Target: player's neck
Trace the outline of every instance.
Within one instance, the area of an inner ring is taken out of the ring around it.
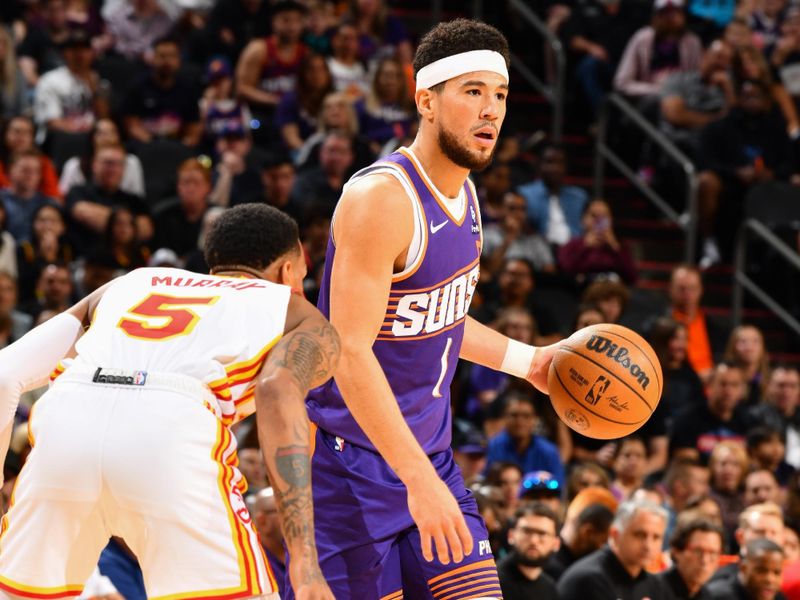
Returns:
[[[416,156],[429,178],[440,192],[449,198],[456,198],[469,174],[469,170],[455,164],[442,152],[435,138],[431,135],[426,136],[418,135],[409,148]]]

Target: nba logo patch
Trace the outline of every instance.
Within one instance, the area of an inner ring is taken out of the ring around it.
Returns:
[[[475,210],[473,205],[470,203],[469,207],[472,224],[471,227],[471,233],[475,234],[479,233],[479,229]]]
[[[147,376],[147,371],[135,371],[133,376],[133,380],[132,384],[137,386],[141,386],[145,385]]]
[[[345,444],[345,440],[342,438],[336,435],[335,440],[334,450],[339,452],[343,452]]]

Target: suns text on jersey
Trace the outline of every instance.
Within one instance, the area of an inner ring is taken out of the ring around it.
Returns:
[[[407,337],[435,333],[465,318],[478,282],[480,266],[476,265],[469,271],[429,291],[417,291],[399,296],[395,317],[392,324],[392,334],[397,337]]]

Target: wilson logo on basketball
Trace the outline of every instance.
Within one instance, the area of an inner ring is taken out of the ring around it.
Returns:
[[[629,371],[632,376],[636,379],[643,390],[646,390],[650,380],[642,368],[627,357],[630,353],[626,347],[618,345],[607,338],[593,334],[586,344],[586,348],[599,354],[604,354]]]

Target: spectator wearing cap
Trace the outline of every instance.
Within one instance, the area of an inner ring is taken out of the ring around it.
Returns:
[[[107,29],[113,40],[113,49],[129,61],[141,61],[149,63],[154,59],[155,42],[170,32],[173,22],[169,15],[162,9],[157,0],[130,0],[126,2],[119,2],[115,8],[110,11],[106,18]]]
[[[96,151],[92,166],[92,181],[86,185],[73,188],[68,195],[66,201],[66,209],[70,220],[68,229],[79,252],[86,252],[98,244],[106,228],[113,209],[119,206],[128,208],[135,217],[138,239],[142,241],[151,239],[153,232],[153,226],[147,206],[142,199],[122,191],[121,184],[124,173],[126,152],[120,145],[106,145]]]
[[[682,71],[695,71],[699,69],[702,57],[702,45],[700,39],[686,28],[683,0],[655,0],[653,7],[653,14],[650,25],[644,27],[635,33],[625,49],[614,78],[614,88],[624,95],[640,99],[656,98],[666,77],[675,72]]]
[[[105,116],[108,112],[107,100],[102,92],[98,73],[92,69],[94,55],[87,33],[75,28],[61,45],[65,65],[48,72],[39,79],[35,90],[34,117],[39,129],[37,140],[42,143],[49,132],[84,133],[90,131],[96,119]]]
[[[251,126],[252,116],[247,105],[235,98],[233,91],[233,80],[230,62],[223,56],[216,56],[209,62],[206,73],[206,87],[200,102],[200,110],[204,134],[207,142],[213,148],[218,138],[223,137],[230,131],[249,130]]]
[[[785,596],[780,591],[784,559],[784,554],[779,543],[765,538],[759,538],[748,542],[745,547],[745,551],[739,564],[736,575],[723,580],[712,581],[708,587],[711,597],[715,600],[785,600]]]
[[[122,111],[125,129],[131,139],[145,143],[155,139],[165,139],[179,141],[190,147],[196,147],[201,140],[202,129],[197,98],[199,94],[196,86],[180,73],[181,65],[180,46],[175,38],[163,37],[154,42],[151,69],[127,94]]]
[[[461,471],[465,484],[468,488],[473,484],[482,480],[482,475],[486,466],[487,441],[483,433],[468,422],[457,419],[454,421],[452,446],[454,459]]]
[[[566,153],[562,147],[556,144],[546,144],[541,152],[540,171],[541,179],[520,186],[518,191],[526,201],[528,218],[539,233],[545,237],[548,242],[556,246],[564,246],[572,237],[581,235],[581,216],[588,199],[587,193],[581,188],[564,184],[564,179],[567,173]]]
[[[254,159],[253,140],[249,131],[243,128],[232,128],[222,136],[217,139],[215,147],[217,159],[216,166],[214,170],[214,183],[210,198],[213,203],[223,207],[227,207],[263,193],[260,174]]]
[[[565,482],[564,469],[557,447],[551,442],[535,434],[537,418],[534,402],[530,396],[520,392],[508,396],[505,407],[505,429],[490,440],[487,458],[488,465],[498,461],[512,462],[518,465],[525,473],[540,470],[549,472],[562,489]]]
[[[153,268],[163,267],[172,268],[181,268],[182,264],[181,261],[175,252],[168,248],[160,248],[154,252],[147,262],[147,266]]]
[[[60,48],[64,41],[69,37],[70,29],[67,13],[66,0],[46,0],[42,5],[41,15],[42,19],[39,23],[26,23],[25,37],[20,41],[17,51],[19,59],[19,66],[28,85],[33,88],[37,83],[40,76],[63,65],[64,61]]]
[[[666,511],[654,503],[644,500],[624,502],[618,509],[610,529],[609,545],[574,563],[564,574],[558,582],[558,590],[562,600],[616,600],[620,598],[628,600],[660,600],[664,598],[664,591],[656,577],[646,571],[645,567],[660,555],[667,518]]]
[[[723,546],[723,532],[719,526],[707,520],[699,519],[680,524],[669,541],[673,566],[657,576],[665,588],[667,600],[710,600],[712,596],[706,586],[714,573],[721,555]]]
[[[304,5],[294,0],[284,0],[272,5],[272,35],[251,41],[245,48],[240,57],[236,69],[236,88],[240,98],[252,106],[264,109],[273,109],[284,95],[296,89],[296,78],[299,67],[308,50],[301,40],[306,9]]]
[[[524,474],[519,489],[520,504],[528,504],[532,502],[544,504],[556,514],[561,513],[561,506],[562,486],[549,472],[540,470]]]
[[[504,600],[526,600],[532,598],[539,600],[558,600],[559,596],[554,581],[541,569],[550,557],[559,547],[558,526],[558,514],[542,503],[532,503],[519,508],[514,515],[508,534],[508,541],[512,548],[511,553],[499,562],[497,566]]]
[[[209,169],[197,159],[187,159],[178,167],[177,197],[163,201],[153,208],[153,217],[156,225],[153,243],[153,248],[169,248],[184,259],[197,248],[197,242],[205,213],[210,206],[209,197],[211,190],[211,174]]]
[[[545,572],[558,582],[565,571],[580,559],[602,548],[607,542],[610,528],[618,504],[609,491],[601,488],[588,488],[578,494],[568,508],[566,519],[560,533],[560,546],[544,566]]]

